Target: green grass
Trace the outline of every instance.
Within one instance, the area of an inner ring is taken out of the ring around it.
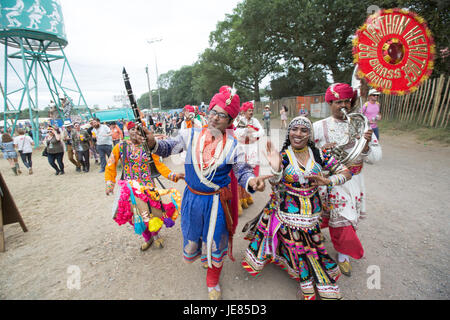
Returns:
[[[450,145],[450,128],[433,128],[419,124],[415,123],[406,123],[398,121],[384,120],[378,122],[378,124],[380,135],[384,133],[390,135],[413,134],[421,141],[425,142],[430,141],[435,141],[446,145]]]

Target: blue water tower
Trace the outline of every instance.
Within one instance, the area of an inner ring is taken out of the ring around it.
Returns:
[[[91,118],[92,114],[86,102],[63,50],[68,45],[61,6],[58,0],[0,0],[0,41],[4,46],[4,79],[0,79],[0,86],[3,96],[4,124],[5,130],[11,127],[14,132],[20,113],[28,108],[29,117],[32,127],[35,146],[39,145],[39,123],[38,108],[39,86],[41,82],[46,84],[51,96],[49,115],[54,121],[58,118],[63,121],[75,116],[83,118]]]

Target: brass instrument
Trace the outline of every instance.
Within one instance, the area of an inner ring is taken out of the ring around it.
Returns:
[[[332,154],[342,165],[347,165],[355,161],[362,152],[364,148],[367,141],[364,137],[364,133],[370,129],[369,122],[367,118],[363,114],[354,112],[347,114],[345,108],[342,108],[341,111],[344,115],[347,123],[348,123],[348,134],[346,139],[337,146],[331,149]],[[353,145],[352,149],[349,152],[344,150],[351,146]]]
[[[239,115],[239,117],[238,122],[236,127],[239,128],[246,128],[248,124],[246,119],[245,116]]]
[[[193,120],[195,116],[195,113],[190,112],[186,114],[185,115],[185,119],[188,121]]]

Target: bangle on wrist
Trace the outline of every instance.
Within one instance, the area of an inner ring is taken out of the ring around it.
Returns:
[[[337,186],[335,185],[340,185],[344,184],[347,180],[347,179],[344,175],[340,174],[336,174],[338,175],[333,175],[328,178],[330,181],[331,182],[327,185],[330,187]]]
[[[281,175],[283,171],[281,167],[279,172],[276,172],[270,165],[271,173],[274,175],[279,176]]]

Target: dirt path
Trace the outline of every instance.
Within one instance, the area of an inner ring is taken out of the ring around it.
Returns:
[[[0,253],[0,299],[207,299],[205,284],[206,273],[198,262],[188,265],[181,260],[182,240],[179,220],[174,228],[161,231],[167,243],[164,249],[151,248],[146,252],[139,252],[141,240],[129,226],[119,226],[111,220],[111,199],[104,195],[103,178],[95,164],[88,174],[76,173],[74,167],[64,158],[67,169],[65,176],[55,176],[44,157],[36,150],[33,157],[35,175],[25,173],[18,177],[13,176],[6,160],[0,159],[0,169],[30,232],[23,233],[18,224],[5,226],[6,253]],[[353,260],[353,275],[349,278],[342,275],[339,284],[345,299],[450,299],[449,283],[450,265],[448,255],[450,247],[449,227],[450,171],[450,147],[420,143],[407,136],[382,136],[383,160],[376,165],[365,167],[369,217],[361,223],[358,232],[365,251],[365,257],[358,261]],[[224,299],[295,299],[297,286],[284,271],[270,264],[257,279],[251,278],[239,263],[248,244],[239,230],[265,206],[269,192],[268,187],[266,192],[255,195],[255,205],[246,210],[240,221],[234,245],[235,263],[227,259],[221,279]],[[370,289],[367,284],[377,271],[380,276],[380,289]],[[78,283],[72,281],[79,270],[80,274],[80,289],[69,289]],[[174,185],[180,190],[184,189],[183,181],[176,184],[166,182],[168,186]],[[336,253],[328,240],[326,245],[331,255]],[[181,171],[182,166],[172,168]]]

